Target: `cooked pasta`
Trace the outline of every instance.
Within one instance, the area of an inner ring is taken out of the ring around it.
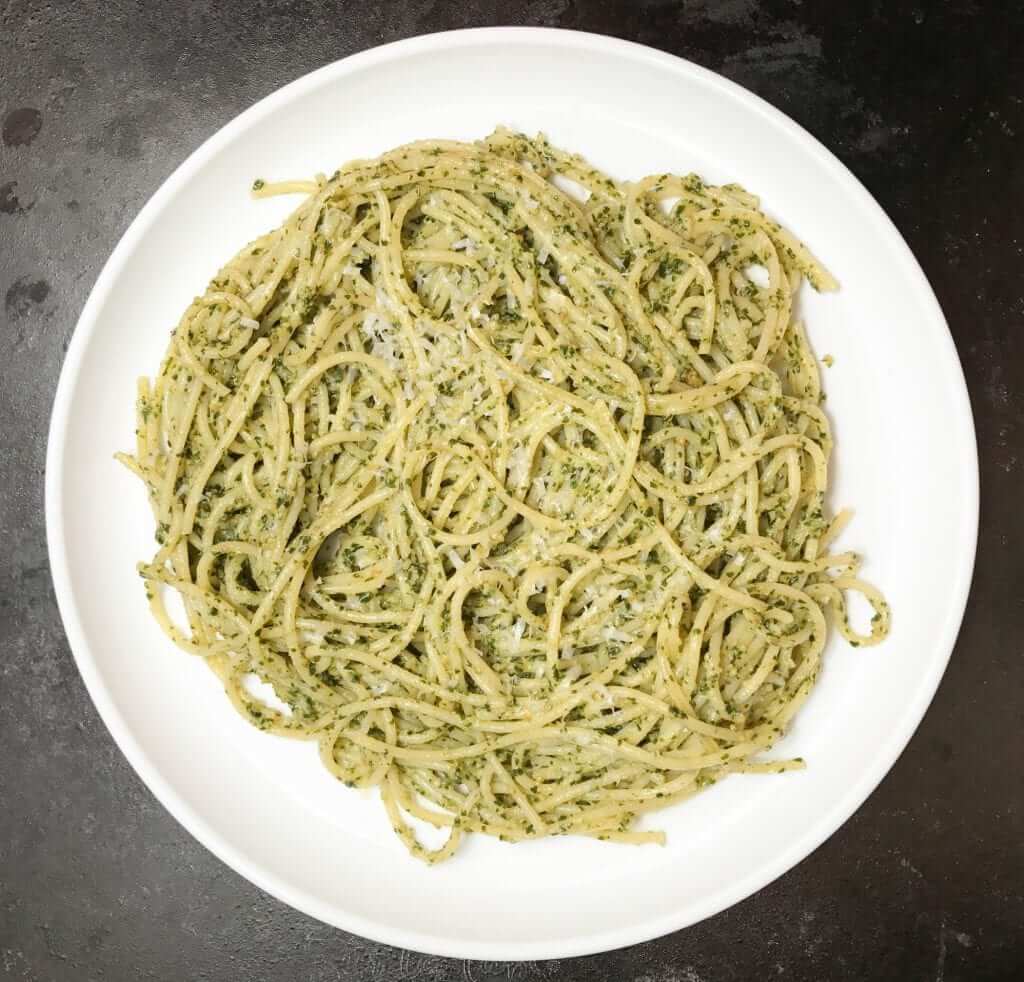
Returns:
[[[262,730],[317,741],[325,767],[349,786],[378,787],[391,824],[413,854],[432,862],[449,857],[467,832],[518,840],[568,833],[637,843],[663,840],[636,820],[737,771],[783,771],[802,763],[761,757],[786,730],[818,676],[830,619],[853,646],[878,642],[888,633],[889,608],[877,590],[857,578],[858,556],[827,549],[847,516],[829,517],[825,501],[832,444],[816,360],[792,305],[803,278],[822,291],[837,285],[823,267],[743,189],[664,174],[620,184],[544,140],[499,130],[480,143],[420,141],[309,182],[254,183],[254,196],[301,192],[305,200],[281,226],[241,249],[183,314],[156,378],[138,383],[136,453],[121,458],[145,482],[157,522],[158,553],[140,568],[154,615],[171,639],[214,669],[238,711]],[[875,612],[865,634],[850,626],[845,599],[851,590],[864,596]],[[438,849],[422,844],[414,819],[451,832]],[[173,618],[164,603],[169,590],[181,595],[187,622]]]

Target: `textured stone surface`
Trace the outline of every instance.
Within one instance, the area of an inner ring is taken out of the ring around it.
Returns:
[[[0,740],[0,978],[43,980],[137,979],[176,980],[622,980],[626,982],[725,982],[767,978],[990,980],[1024,978],[1024,739],[1024,556],[1020,483],[1024,468],[1024,290],[1020,220],[1024,204],[1024,64],[1019,51],[1024,15],[1020,2],[814,2],[810,0],[649,0],[635,4],[580,0],[352,2],[41,3],[11,0],[0,13]],[[143,202],[192,149],[242,109],[307,70],[380,42],[444,28],[513,22],[586,29],[638,40],[690,58],[744,84],[795,118],[838,154],[887,209],[921,261],[948,316],[970,386],[981,448],[983,509],[977,576],[958,647],[935,702],[902,759],[860,812],[812,857],[756,896],[704,924],[653,943],[604,956],[540,965],[464,964],[397,951],[334,931],[286,908],[236,876],[189,837],[140,784],[101,724],[78,677],[59,622],[47,568],[42,510],[45,433],[59,367],[77,316],[106,256]]]

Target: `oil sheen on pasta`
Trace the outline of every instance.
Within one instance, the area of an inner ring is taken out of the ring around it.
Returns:
[[[254,185],[254,195],[303,192],[305,200],[282,226],[243,248],[184,312],[156,378],[139,382],[136,453],[122,458],[146,483],[158,525],[156,556],[140,567],[153,612],[172,640],[216,671],[238,711],[262,730],[317,741],[325,767],[348,785],[378,788],[394,829],[414,854],[431,862],[447,858],[470,831],[516,840],[568,833],[629,842],[663,841],[636,820],[737,771],[787,770],[801,761],[761,759],[789,724],[817,678],[830,620],[852,645],[874,644],[888,633],[889,610],[878,591],[857,578],[858,556],[827,551],[845,516],[830,518],[825,505],[831,440],[816,361],[792,306],[803,278],[822,291],[836,288],[830,274],[743,189],[668,174],[620,184],[545,141],[499,130],[481,143],[417,142],[311,182]],[[859,590],[875,611],[867,634],[850,628],[844,595]],[[409,816],[451,832],[437,849],[422,845]],[[182,595],[189,624],[176,626],[163,605],[167,588]],[[261,699],[255,678],[272,686],[276,699]]]

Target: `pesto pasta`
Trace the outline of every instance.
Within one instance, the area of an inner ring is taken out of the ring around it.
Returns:
[[[827,271],[743,189],[665,174],[621,184],[545,141],[499,129],[480,143],[420,141],[309,182],[254,183],[254,196],[301,192],[305,199],[283,225],[241,249],[184,312],[156,377],[138,383],[136,452],[121,458],[145,483],[157,522],[158,552],[140,567],[153,613],[170,639],[214,669],[238,711],[262,730],[317,741],[324,766],[349,786],[378,787],[392,826],[414,855],[434,863],[451,855],[467,832],[513,840],[569,833],[637,843],[663,841],[636,820],[737,771],[783,771],[802,762],[762,759],[790,723],[818,676],[830,620],[852,645],[876,644],[888,632],[889,608],[877,590],[857,577],[858,556],[827,549],[847,516],[830,517],[825,500],[832,443],[816,361],[792,304],[803,279],[821,291],[837,287]],[[850,626],[845,597],[863,594],[875,612],[865,633]],[[440,848],[423,845],[415,821],[450,831]],[[184,604],[181,624],[164,604],[174,590]]]

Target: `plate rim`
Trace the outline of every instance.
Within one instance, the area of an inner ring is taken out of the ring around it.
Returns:
[[[123,233],[101,271],[78,318],[61,369],[48,429],[45,465],[45,518],[48,556],[56,598],[69,647],[93,703],[116,744],[148,789],[186,831],[235,872],[287,905],[332,926],[376,941],[433,955],[484,960],[552,959],[599,953],[650,940],[690,926],[723,911],[775,881],[816,850],[850,819],[891,770],[923,720],[952,656],[969,597],[977,551],[980,489],[976,430],[963,368],[945,317],[923,269],[887,213],[853,173],[815,137],[781,111],[742,86],[684,58],[631,41],[595,33],[543,27],[483,27],[428,33],[376,46],[341,58],[285,84],[232,118],[187,156],[153,193]],[[320,85],[373,66],[428,51],[506,43],[538,44],[554,48],[588,51],[638,62],[711,85],[795,137],[805,150],[847,186],[861,208],[875,213],[885,228],[932,321],[944,329],[935,339],[959,384],[951,394],[956,418],[965,423],[965,499],[962,503],[964,561],[958,565],[940,648],[946,655],[935,659],[911,712],[881,746],[872,768],[863,771],[835,806],[805,834],[762,867],[701,903],[645,920],[640,925],[549,942],[517,943],[455,939],[447,935],[406,930],[323,902],[264,869],[216,831],[162,776],[117,710],[105,687],[79,617],[66,554],[61,489],[64,483],[64,451],[68,418],[83,357],[99,319],[98,315],[129,256],[171,196],[213,155],[261,117]]]

